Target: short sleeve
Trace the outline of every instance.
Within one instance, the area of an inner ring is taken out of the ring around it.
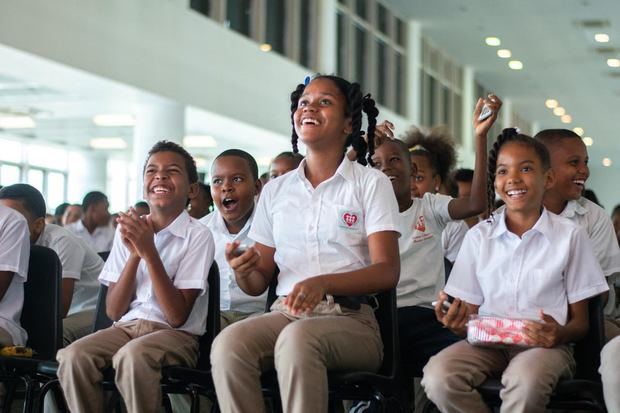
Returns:
[[[448,294],[466,301],[471,304],[477,305],[481,305],[484,300],[483,292],[479,283],[477,276],[477,266],[478,252],[481,248],[481,235],[476,231],[470,230],[466,234],[462,245],[453,267],[444,291]]]
[[[28,275],[28,266],[30,251],[30,242],[28,226],[25,218],[19,214],[15,213],[11,210],[8,216],[4,217],[5,221],[0,231],[0,271],[7,271],[12,272],[20,278],[22,282],[26,282]]]
[[[209,271],[214,259],[215,246],[213,238],[209,229],[200,224],[200,231],[195,231],[187,244],[188,248],[183,257],[180,263],[173,280],[174,286],[178,289],[197,289],[201,290],[201,295],[207,291],[207,281]]]
[[[399,208],[392,186],[388,178],[384,174],[371,169],[373,173],[367,185],[363,185],[365,222],[366,235],[368,236],[374,233],[384,231],[393,231],[400,234],[399,220],[398,215]]]
[[[84,262],[86,252],[76,239],[68,235],[64,235],[59,237],[54,244],[53,248],[57,254],[62,264],[62,278],[70,278],[78,280],[81,278],[81,273]]]
[[[108,258],[99,277],[99,282],[107,286],[108,286],[110,282],[116,283],[120,277],[129,257],[129,251],[122,242],[119,228],[117,228],[114,237],[115,239]]]
[[[465,236],[469,228],[464,221],[452,221],[447,225],[442,233],[442,242],[444,251],[444,255],[449,261],[454,262],[459,252]]]
[[[565,281],[568,300],[571,304],[594,296],[608,290],[608,286],[600,266],[594,252],[593,247],[584,230],[580,226],[572,233],[571,240],[571,252],[568,261],[565,273]]]
[[[273,234],[273,224],[271,211],[272,195],[272,189],[274,186],[267,184],[263,189],[259,198],[252,224],[248,237],[255,241],[271,248],[275,248],[275,242]]]
[[[453,198],[449,196],[441,194],[436,194],[426,193],[423,197],[428,204],[433,214],[435,220],[442,229],[446,227],[449,222],[453,221],[449,214],[449,204]]]

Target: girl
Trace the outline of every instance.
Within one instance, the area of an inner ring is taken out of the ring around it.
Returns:
[[[542,144],[527,136],[518,134],[515,129],[504,129],[489,154],[489,179],[488,202],[490,211],[496,191],[507,206],[486,221],[479,223],[468,232],[444,292],[440,293],[435,310],[438,320],[458,334],[464,335],[468,315],[472,313],[487,315],[541,320],[525,322],[524,334],[537,346],[527,349],[519,348],[501,349],[471,346],[466,340],[456,343],[432,357],[424,369],[423,385],[428,396],[442,412],[490,412],[476,389],[487,377],[501,376],[503,387],[501,412],[543,412],[556,383],[562,378],[572,376],[576,367],[569,344],[579,339],[588,332],[587,305],[588,298],[606,291],[607,286],[590,243],[582,230],[565,219],[548,212],[542,206],[543,194],[553,183],[548,150]],[[441,309],[448,293],[456,298],[445,314]]]
[[[327,370],[378,370],[382,357],[382,343],[372,308],[367,304],[366,295],[396,287],[399,276],[397,206],[388,178],[379,172],[362,166],[367,162],[365,153],[373,154],[373,142],[365,143],[360,130],[363,110],[368,116],[368,136],[373,136],[378,112],[370,95],[362,97],[359,85],[334,76],[317,76],[308,85],[299,85],[291,96],[293,151],[297,152],[298,136],[308,148],[306,157],[295,171],[269,182],[263,189],[249,237],[257,243],[237,258],[233,253],[238,243],[227,245],[226,254],[240,287],[248,294],[257,295],[266,289],[277,265],[279,269],[277,299],[270,313],[234,324],[224,330],[215,340],[211,355],[213,377],[222,412],[264,412],[260,381],[261,372],[276,367],[284,412],[326,412],[328,405]],[[358,164],[345,159],[345,149],[352,144],[356,151]]]

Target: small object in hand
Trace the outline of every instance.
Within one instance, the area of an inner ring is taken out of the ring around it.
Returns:
[[[448,300],[444,300],[442,304],[442,308],[446,313],[450,308],[451,304]],[[434,308],[437,304],[437,301],[433,301],[431,304]]]
[[[488,118],[493,114],[493,112],[485,103],[481,111],[480,115],[478,119],[479,121],[483,121]]]
[[[245,252],[246,252],[249,247],[245,244],[240,244],[236,249],[232,251],[232,255],[235,257],[239,257],[241,255]]]
[[[4,346],[0,351],[0,356],[9,357],[23,357],[32,358],[33,354],[33,350],[31,348],[23,346]]]

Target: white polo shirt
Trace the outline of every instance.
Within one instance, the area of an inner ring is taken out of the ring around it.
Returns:
[[[20,320],[24,298],[24,284],[27,280],[30,249],[29,229],[26,220],[21,214],[10,208],[0,205],[0,271],[8,271],[14,274],[7,290],[0,301],[0,327],[8,332],[12,338],[14,345],[26,345],[27,334],[20,324]]]
[[[504,210],[494,214],[493,220],[481,222],[468,231],[444,291],[473,304],[480,305],[479,313],[483,315],[537,319],[541,309],[562,325],[566,324],[568,315],[568,304],[583,300],[607,291],[608,287],[589,240],[583,229],[566,219],[544,210],[535,225],[520,238],[506,229]]]
[[[98,278],[104,263],[97,253],[81,239],[65,228],[52,224],[47,224],[34,245],[46,246],[56,252],[62,264],[62,278],[70,278],[75,280],[71,304],[68,315],[95,309],[98,296],[99,285]]]
[[[448,205],[452,198],[446,195],[426,193],[422,198],[414,198],[412,206],[407,210],[399,213],[399,220],[401,236],[399,240],[399,246],[401,262],[401,274],[397,289],[397,304],[398,308],[417,305],[432,308],[431,303],[445,284],[444,257],[442,242],[442,233],[451,219],[448,212]]]
[[[248,235],[256,209],[254,207],[252,214],[242,229],[236,234],[231,234],[228,229],[221,214],[217,209],[200,219],[199,221],[210,229],[215,243],[215,260],[218,265],[220,277],[220,310],[225,311],[229,310],[250,313],[260,313],[264,312],[267,298],[267,291],[259,296],[251,296],[247,294],[238,286],[235,276],[226,259],[225,254],[226,243],[231,243],[238,240],[242,244],[248,245],[253,245],[254,241],[247,237]]]
[[[360,269],[369,265],[368,236],[376,232],[385,231],[399,232],[397,202],[390,182],[386,175],[374,169],[364,167],[345,158],[333,176],[313,189],[304,172],[306,160],[302,161],[298,168],[268,183],[262,190],[249,237],[257,242],[276,249],[274,259],[280,270],[277,291],[280,296],[288,294],[296,283],[316,275],[346,272]]]
[[[442,245],[444,253],[444,257],[453,262],[455,261],[463,241],[466,233],[470,229],[462,219],[457,221],[452,221],[448,222],[442,234]]]
[[[65,227],[81,238],[97,253],[111,251],[115,235],[114,234],[114,228],[108,226],[96,227],[92,234],[91,234],[83,224],[81,220],[79,220]]]
[[[595,254],[598,260],[604,274],[608,279],[608,285],[613,286],[615,277],[611,277],[620,271],[620,251],[612,222],[610,218],[603,209],[593,202],[583,197],[579,199],[569,201],[560,215],[569,219],[583,228],[592,242]],[[614,314],[615,308],[616,295],[614,288],[610,288],[608,301],[605,307],[605,314],[610,315]]]
[[[167,274],[172,280],[174,286],[178,289],[200,289],[201,293],[195,302],[192,310],[185,324],[177,329],[197,336],[202,335],[206,328],[206,320],[208,308],[208,287],[207,283],[208,273],[214,258],[214,244],[212,236],[208,228],[189,216],[184,210],[172,223],[154,235],[155,246],[160,256]],[[141,259],[136,274],[136,293],[127,313],[118,321],[122,322],[137,319],[144,319],[169,325],[160,307],[152,287],[152,283],[145,262]],[[130,254],[120,238],[120,233],[117,228],[114,245],[98,280],[106,285],[118,282]]]

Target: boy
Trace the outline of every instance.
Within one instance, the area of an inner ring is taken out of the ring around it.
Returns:
[[[230,149],[223,152],[215,158],[212,168],[211,194],[217,209],[199,221],[206,225],[211,231],[215,241],[215,259],[220,270],[220,293],[221,327],[223,328],[237,321],[244,319],[253,314],[264,312],[266,301],[266,292],[257,297],[251,296],[243,292],[237,284],[234,274],[226,260],[225,253],[226,244],[238,241],[242,244],[248,245],[254,243],[248,237],[255,208],[255,199],[263,186],[258,176],[258,168],[255,159],[247,152],[236,149]]]
[[[554,213],[567,218],[584,228],[592,243],[597,258],[610,287],[609,294],[603,294],[606,301],[605,313],[608,317],[605,324],[606,339],[608,340],[620,334],[620,329],[609,317],[614,313],[616,296],[613,286],[616,273],[620,272],[620,251],[611,221],[603,209],[594,203],[582,197],[585,184],[589,176],[587,148],[579,136],[570,130],[562,129],[548,129],[539,132],[535,138],[544,144],[550,152],[551,164],[556,180],[553,186],[545,192],[543,203],[546,209]]]
[[[25,217],[28,224],[30,236],[30,244],[48,247],[56,252],[62,264],[62,296],[63,342],[65,346],[91,332],[98,292],[99,288],[97,278],[103,267],[103,260],[82,240],[66,229],[55,224],[46,224],[45,219],[46,204],[42,195],[36,188],[26,184],[16,184],[2,188],[0,192],[0,204],[18,211]]]
[[[27,280],[30,249],[28,238],[28,227],[25,219],[17,212],[0,204],[0,347],[15,345],[25,345],[27,337],[26,331],[20,325],[20,319],[24,297],[23,283]]]
[[[213,205],[213,200],[211,194],[211,190],[210,186],[200,182],[198,184],[198,191],[195,197],[191,198],[188,208],[188,211],[191,216],[196,219],[200,219],[208,215]]]
[[[61,218],[57,225],[66,226],[74,223],[80,220],[82,213],[82,209],[81,205],[77,204],[71,204],[73,205],[68,205],[65,209]]]
[[[78,340],[59,352],[57,356],[59,363],[58,375],[71,412],[103,412],[102,369],[114,366],[116,384],[129,412],[155,412],[161,404],[160,378],[162,367],[175,364],[193,366],[197,361],[198,337],[204,333],[207,313],[207,276],[213,260],[214,246],[209,230],[190,217],[185,210],[188,198],[195,193],[198,176],[193,158],[180,145],[161,140],[150,149],[143,171],[144,197],[150,205],[151,215],[139,217],[132,208],[128,213],[120,213],[114,246],[98,280],[108,286],[106,309],[109,317],[116,321],[113,326]]]
[[[275,157],[271,164],[270,169],[270,179],[274,179],[284,174],[297,168],[303,159],[304,158],[301,154],[288,151],[281,153]]]
[[[81,219],[71,224],[67,225],[67,228],[86,241],[97,253],[110,251],[114,237],[114,229],[109,226],[109,221],[110,215],[108,211],[109,204],[106,195],[98,191],[88,192],[84,198],[82,204],[83,213]]]

